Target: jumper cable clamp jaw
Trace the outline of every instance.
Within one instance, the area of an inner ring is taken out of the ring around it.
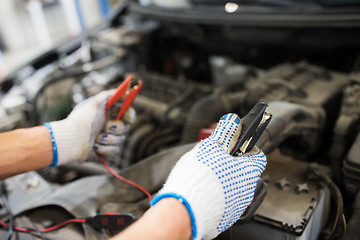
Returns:
[[[242,118],[242,130],[237,143],[231,153],[231,155],[236,156],[240,156],[249,152],[253,148],[268,125],[272,117],[270,113],[265,112],[266,107],[269,106],[265,103],[261,102],[255,105],[246,116]],[[261,204],[265,197],[267,192],[267,188],[260,177],[256,186],[256,187],[253,199],[251,203],[245,210],[237,222],[239,224],[250,222],[255,212]]]
[[[117,102],[122,99],[122,104],[120,109],[118,113],[117,112],[116,120],[120,120],[128,109],[129,109],[138,94],[141,89],[143,85],[143,81],[139,80],[137,84],[132,87],[131,86],[132,79],[134,78],[134,75],[130,75],[120,84],[113,95],[108,99],[106,105],[105,110],[106,114],[110,108]]]
[[[265,110],[268,105],[263,102],[259,102],[254,106],[246,116],[242,118],[242,129],[238,141],[235,146],[230,155],[237,156],[242,155],[248,152],[253,148],[260,137],[269,123],[272,117],[270,113],[265,112]]]

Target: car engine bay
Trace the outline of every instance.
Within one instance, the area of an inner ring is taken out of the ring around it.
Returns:
[[[353,39],[348,42],[339,39],[350,39],[352,29],[324,27],[298,28],[284,27],[268,28],[227,25],[159,17],[153,12],[147,12],[140,5],[133,3],[122,8],[108,21],[98,28],[52,50],[35,59],[0,82],[0,132],[27,127],[65,118],[76,104],[104,90],[117,87],[126,76],[133,74],[145,84],[133,104],[138,116],[128,132],[121,155],[106,158],[107,163],[122,176],[139,184],[154,195],[160,189],[177,160],[213,129],[216,122],[226,113],[233,112],[243,117],[257,102],[266,102],[273,119],[256,145],[267,155],[268,164],[262,178],[267,186],[267,195],[250,222],[235,225],[215,239],[359,239],[360,209],[360,106],[360,49]],[[110,176],[99,161],[80,164],[70,164],[23,174],[4,180],[4,188],[17,225],[40,229],[74,218],[82,218],[106,212],[128,213],[136,220],[150,207],[145,195],[136,189]],[[115,234],[116,230],[97,229],[87,224],[75,224],[51,233],[15,233],[13,239],[106,239]],[[0,204],[0,220],[6,221],[10,218],[5,206]],[[7,230],[0,227],[0,238],[6,237]]]

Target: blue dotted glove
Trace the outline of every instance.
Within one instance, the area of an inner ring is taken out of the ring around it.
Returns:
[[[152,206],[165,197],[175,197],[182,201],[188,210],[192,223],[192,233],[193,239],[212,239],[233,225],[252,201],[258,179],[265,168],[266,164],[266,158],[263,152],[254,147],[247,155],[236,157],[229,154],[235,145],[240,134],[241,130],[241,119],[235,114],[227,114],[221,118],[213,134],[208,138],[200,142],[190,151],[183,156],[181,158],[171,172],[164,186],[152,202]]]

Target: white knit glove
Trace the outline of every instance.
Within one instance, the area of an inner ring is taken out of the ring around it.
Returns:
[[[192,222],[192,239],[212,239],[233,225],[252,201],[258,179],[265,168],[266,164],[266,157],[259,149],[253,148],[246,156],[234,157],[229,154],[236,143],[241,131],[241,119],[235,114],[227,114],[221,118],[213,134],[208,138],[200,142],[190,151],[181,157],[170,174],[165,184],[158,194],[151,203],[153,205],[165,197],[172,197],[177,198],[184,204],[188,211]]]
[[[133,122],[135,118],[135,111],[131,108],[127,111],[122,120],[118,121],[106,120],[105,111],[106,100],[116,91],[114,90],[108,90],[100,93],[88,99],[77,105],[67,118],[63,120],[43,124],[48,127],[51,135],[53,145],[54,157],[52,166],[72,162],[82,162],[88,159],[96,159],[95,151],[106,156],[113,155],[119,152],[120,145],[124,140],[124,135],[128,127],[129,123]]]

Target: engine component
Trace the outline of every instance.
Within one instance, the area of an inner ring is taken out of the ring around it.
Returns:
[[[275,100],[280,101],[287,101],[304,105],[308,105],[322,107],[329,113],[336,114],[336,110],[340,107],[338,103],[342,92],[341,91],[346,85],[350,83],[350,79],[347,75],[330,71],[304,62],[300,62],[296,64],[283,64],[275,67],[266,72],[257,79],[249,82],[248,87],[249,90],[247,95],[244,109],[248,109],[258,101],[270,102]],[[326,89],[326,91],[319,91],[319,89]]]
[[[178,79],[178,80],[167,77],[163,75],[140,72],[139,77],[144,80],[144,86],[139,97],[142,96],[147,100],[151,99],[166,104],[166,108],[162,107],[160,113],[158,108],[156,111],[157,106],[153,107],[145,105],[143,98],[140,103],[135,99],[135,107],[139,108],[139,110],[144,111],[151,112],[155,110],[157,114],[154,118],[161,121],[170,121],[174,124],[178,124],[182,125],[186,117],[189,110],[194,102],[206,95],[212,92],[213,88],[208,85],[196,83],[192,81],[183,79]]]
[[[224,114],[228,112],[237,112],[241,115],[245,115],[255,103],[261,101],[265,102],[278,101],[296,103],[300,106],[311,106],[325,110],[322,123],[326,129],[325,133],[331,132],[331,127],[337,116],[338,109],[340,108],[339,102],[342,90],[350,81],[347,75],[329,71],[303,62],[295,64],[285,64],[277,66],[271,69],[258,77],[244,83],[244,87],[236,92],[216,93],[200,100],[193,105],[187,118],[184,128],[182,139],[183,143],[195,141],[201,128],[207,128],[211,123],[215,122]],[[319,93],[319,89],[327,89]],[[299,118],[298,122],[302,121]]]
[[[288,138],[292,137],[292,146],[296,145],[296,148],[289,146],[281,145],[281,149],[287,152],[291,151],[292,152],[296,151],[296,156],[304,158],[307,155],[317,150],[320,143],[323,128],[325,120],[325,111],[321,108],[311,107],[285,102],[275,101],[269,103],[268,111],[273,115],[273,119],[260,138],[257,145],[266,153],[270,153],[275,148],[279,146]]]
[[[11,130],[17,127],[22,127],[27,125],[25,119],[26,121],[26,111],[27,107],[26,102],[26,98],[23,96],[15,94],[8,94],[0,100],[0,116],[1,120],[0,125],[0,132],[6,131],[7,130]]]
[[[346,154],[354,140],[359,130],[360,116],[360,111],[359,107],[360,103],[360,86],[359,82],[354,81],[351,85],[346,87],[344,90],[340,115],[339,116],[336,122],[333,132],[332,144],[329,155],[331,159],[331,165],[334,175],[334,179],[338,184],[342,182],[341,178],[342,176],[341,169],[343,160]],[[344,162],[348,167],[350,162],[346,161]]]
[[[231,59],[227,57],[221,56],[211,56],[209,59],[212,74],[213,78],[213,85],[217,86],[232,85],[238,85],[246,82],[250,79],[257,77],[261,74],[260,70],[253,67],[247,66],[242,65],[235,62]]]
[[[359,240],[360,238],[360,231],[359,227],[360,223],[360,192],[358,192],[355,198],[355,200],[353,206],[353,212],[351,215],[351,217],[348,224],[348,229],[343,238],[341,239],[344,240]]]
[[[279,151],[275,151],[268,156],[268,164],[266,169],[263,174],[263,179],[267,184],[268,192],[262,204],[255,213],[253,222],[242,225],[236,225],[230,229],[230,235],[237,236],[241,236],[245,239],[261,240],[262,239],[305,239],[313,240],[318,239],[321,231],[327,223],[330,209],[330,192],[328,188],[317,181],[312,181],[305,177],[309,166],[309,164],[292,159],[283,155]],[[286,187],[280,187],[279,181],[283,181],[287,181]]]
[[[359,133],[355,141],[343,162],[343,173],[345,177],[344,179],[345,185],[347,189],[350,193],[355,194],[360,191],[360,157],[359,159],[360,153],[360,135]]]
[[[201,84],[186,80],[176,80],[162,75],[142,72],[137,75],[144,81],[143,88],[135,100],[133,105],[137,111],[138,117],[131,130],[125,143],[122,159],[122,166],[124,167],[141,160],[148,156],[166,148],[170,147],[178,143],[184,121],[188,115],[193,102],[194,102],[208,94],[214,89],[210,86]]]

